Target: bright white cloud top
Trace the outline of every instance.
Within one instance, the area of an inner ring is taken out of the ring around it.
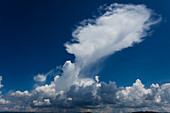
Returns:
[[[107,7],[107,9],[106,13],[97,18],[93,20],[89,20],[83,21],[83,25],[78,27],[73,33],[73,40],[77,42],[75,43],[67,43],[65,44],[67,52],[75,55],[76,59],[75,58],[75,63],[71,63],[70,61],[66,61],[66,62],[63,67],[63,73],[61,77],[55,83],[56,86],[60,88],[60,90],[68,90],[71,85],[75,84],[84,80],[79,80],[78,77],[79,75],[82,70],[92,64],[104,57],[112,54],[123,49],[128,47],[133,46],[134,43],[138,43],[142,41],[142,37],[146,36],[147,32],[150,28],[150,26],[159,22],[160,18],[157,20],[152,20],[152,18],[153,12],[145,7],[144,5],[136,5],[138,6],[132,5],[112,4],[111,6]],[[93,80],[90,81],[93,82]]]
[[[74,39],[72,39],[77,41],[77,43],[69,43],[65,44],[67,52],[73,54],[76,56],[76,63],[81,63],[81,68],[90,64],[105,56],[112,54],[123,49],[131,46],[135,43],[138,43],[142,41],[142,37],[146,36],[146,31],[149,30],[150,25],[154,24],[157,21],[153,22],[152,21],[152,11],[148,9],[143,5],[133,6],[135,5],[128,5],[114,4],[108,7],[108,11],[104,14],[97,18],[93,20],[85,21],[83,26],[79,26],[72,34]]]
[[[63,73],[61,75],[57,75],[51,83],[43,86],[37,86],[32,92],[24,91],[25,92],[18,91],[11,93],[11,96],[16,98],[20,100],[18,104],[24,106],[26,102],[27,107],[30,105],[36,107],[40,106],[43,107],[49,107],[68,108],[81,107],[85,108],[91,107],[99,107],[110,104],[113,111],[115,108],[136,108],[134,107],[148,109],[160,105],[164,107],[165,104],[170,104],[170,100],[166,98],[168,98],[170,94],[170,84],[165,84],[160,87],[157,83],[156,85],[152,84],[150,88],[146,89],[139,79],[135,82],[132,86],[123,88],[118,88],[113,81],[108,84],[99,81],[99,77],[97,75],[94,79],[86,77],[86,73],[80,73],[85,69],[99,60],[104,57],[112,54],[125,48],[131,47],[136,43],[140,43],[147,34],[150,29],[151,25],[156,24],[161,21],[161,17],[157,18],[158,19],[153,18],[154,12],[146,7],[145,5],[133,5],[113,4],[104,9],[107,11],[103,14],[95,19],[84,20],[80,26],[72,33],[73,38],[73,42],[69,42],[65,44],[66,49],[68,53],[75,55],[75,60],[73,64],[71,61],[66,61],[62,68]],[[42,75],[38,75],[34,77],[35,81],[41,82],[45,82],[47,76]],[[79,75],[84,74],[83,78]]]

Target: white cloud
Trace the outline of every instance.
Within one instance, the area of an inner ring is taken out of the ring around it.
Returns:
[[[144,103],[146,105],[145,101],[147,100],[147,95],[149,95],[153,92],[152,91],[151,89],[145,89],[144,85],[143,85],[139,79],[137,79],[135,83],[134,82],[133,86],[129,87],[125,87],[125,89],[118,91],[116,95],[117,95],[116,98],[121,102],[119,103],[123,106],[127,106],[130,107],[128,106],[134,107],[139,106],[143,106]]]
[[[98,83],[99,81],[99,76],[95,76],[95,79]]]
[[[127,101],[127,100],[131,101],[136,100],[143,100],[144,95],[146,95],[152,92],[151,91],[149,88],[148,90],[144,88],[144,86],[138,78],[135,83],[134,83],[132,87],[125,87],[125,89],[118,92],[117,98],[123,99]]]
[[[8,104],[10,103],[11,102],[4,99],[0,98],[0,105],[7,104]]]
[[[46,75],[40,74],[38,74],[38,75],[34,77],[34,80],[38,82],[45,82],[46,80]]]
[[[20,91],[16,91],[15,93],[11,93],[11,96],[15,96],[15,97],[24,99],[25,97],[29,97],[33,94],[31,94],[27,91],[22,92]]]
[[[63,72],[60,77],[54,82],[56,86],[56,91],[61,91],[59,90],[68,91],[71,86],[78,83],[86,83],[84,82],[80,82],[80,80],[87,80],[85,79],[78,79],[81,77],[80,74],[86,67],[90,66],[97,61],[103,57],[110,55],[125,48],[133,46],[134,43],[138,43],[142,41],[142,37],[147,36],[147,30],[149,30],[150,26],[157,23],[162,19],[160,18],[153,20],[151,19],[153,14],[151,10],[146,8],[146,6],[142,5],[131,5],[115,4],[110,5],[112,6],[107,7],[108,10],[102,15],[95,19],[90,21],[86,20],[86,24],[85,22],[84,25],[80,26],[74,31],[72,35],[74,40],[78,41],[75,43],[67,43],[65,44],[67,52],[73,54],[74,54],[76,58],[74,64],[70,61],[66,61],[62,68]],[[87,76],[85,72],[83,76]],[[90,78],[89,79],[90,81],[94,81]]]
[[[43,102],[38,102],[37,100],[33,100],[34,107],[35,106],[49,106],[51,103],[49,99],[44,99]]]
[[[146,6],[142,5],[130,5],[116,4],[112,4],[104,14],[94,20],[86,21],[85,25],[80,26],[74,31],[72,35],[74,39],[78,42],[76,43],[67,43],[65,44],[67,52],[75,55],[76,59],[75,65],[82,65],[78,67],[84,68],[83,67],[95,62],[101,58],[105,56],[110,55],[116,52],[128,47],[133,46],[134,43],[138,43],[142,41],[142,37],[146,36],[147,34],[146,30],[149,30],[150,26],[150,25],[155,24],[161,20],[151,21],[152,11],[146,8]]]

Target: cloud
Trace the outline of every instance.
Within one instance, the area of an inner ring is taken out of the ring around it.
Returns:
[[[9,102],[11,101],[8,101],[2,98],[0,98],[0,105],[7,104],[11,103]]]
[[[46,80],[46,76],[41,74],[38,74],[38,75],[34,77],[34,80],[38,82],[45,82]]]
[[[1,83],[2,79],[2,76],[0,76],[0,88],[4,87],[3,86]]]
[[[112,108],[120,108],[125,107],[134,108],[136,107],[141,108],[160,105],[162,106],[170,101],[165,98],[168,98],[169,90],[169,85],[163,85],[160,87],[156,84],[157,85],[152,84],[150,88],[146,89],[139,79],[131,86],[127,87],[117,87],[115,82],[111,82],[108,84],[104,82],[99,82],[99,76],[95,76],[95,79],[87,77],[87,73],[85,73],[87,68],[93,65],[101,59],[116,52],[121,50],[132,46],[136,43],[140,43],[147,34],[150,29],[151,25],[157,24],[161,19],[161,17],[157,18],[158,19],[153,18],[154,12],[146,7],[145,5],[135,5],[113,4],[105,8],[105,13],[97,18],[93,19],[84,20],[81,25],[74,30],[72,34],[73,37],[72,42],[67,42],[65,45],[67,52],[75,56],[75,60],[73,63],[69,60],[65,62],[61,69],[62,73],[58,75],[51,71],[55,76],[53,82],[52,80],[50,84],[46,84],[41,86],[37,86],[30,92],[26,91],[22,92],[18,91],[11,93],[10,96],[18,100],[14,101],[19,101],[21,106],[25,106],[26,107],[30,106],[42,109],[46,107],[49,111],[50,109],[55,107],[59,109],[69,110],[73,108],[79,111],[83,109],[96,109],[94,108],[102,109],[104,105],[112,105]],[[34,80],[40,82],[45,82],[48,74],[42,75],[38,74],[38,75],[34,77]]]
[[[94,110],[99,110],[97,111],[103,110],[109,107],[110,110],[117,111],[123,111],[121,110],[132,112],[132,111],[143,110],[149,110],[149,111],[154,109],[156,111],[166,111],[170,110],[168,109],[170,105],[169,97],[169,93],[170,85],[168,84],[162,84],[164,85],[160,86],[157,84],[152,84],[149,88],[145,88],[145,87],[139,79],[137,79],[135,83],[131,86],[123,87],[117,87],[115,82],[106,83],[104,82],[96,81],[90,85],[86,86],[72,85],[69,90],[68,92],[61,91],[57,93],[52,88],[53,87],[47,85],[43,87],[39,87],[36,89],[30,94],[26,91],[22,93],[17,91],[11,95],[18,98],[18,99],[25,100],[24,102],[26,102],[30,104],[35,107],[40,107],[39,109],[43,108],[41,107],[45,107],[50,110],[51,108],[55,106],[59,109],[67,110],[75,108],[89,109]],[[96,85],[100,83],[100,86]],[[20,98],[23,97],[25,98]]]
[[[170,83],[165,83],[167,84],[163,84],[161,87],[160,92],[161,102],[163,102],[169,104],[170,104]]]
[[[86,77],[86,73],[82,73],[85,70],[93,64],[99,60],[104,57],[112,54],[125,48],[133,46],[134,43],[138,43],[142,41],[142,37],[148,36],[147,35],[147,31],[150,30],[150,26],[157,23],[161,20],[161,18],[155,19],[151,19],[154,14],[154,13],[144,5],[130,5],[116,4],[112,4],[105,9],[107,9],[105,13],[95,19],[90,19],[82,21],[83,25],[78,26],[76,30],[74,30],[72,34],[73,38],[73,42],[69,42],[65,44],[67,52],[71,54],[75,55],[75,62],[73,63],[70,61],[66,61],[62,68],[63,72],[61,75],[61,77],[54,82],[56,86],[56,90],[58,91],[62,90],[64,91],[68,91],[71,86],[75,84],[80,83],[80,79],[78,78],[82,77],[82,74]],[[85,79],[81,79],[82,82]],[[93,81],[92,78],[91,81]]]
[[[51,103],[49,99],[44,99],[43,102],[38,102],[37,100],[33,100],[33,104],[36,106],[47,106],[51,104]]]
[[[44,82],[42,83],[46,82],[47,78],[49,77],[53,77],[58,76],[58,74],[62,73],[60,72],[62,68],[61,66],[56,66],[56,68],[52,69],[48,72],[44,74],[42,73],[43,74],[39,74],[35,76],[34,75],[34,79],[33,77],[34,81],[39,82]]]
[[[147,106],[152,103],[154,103],[156,102],[152,100],[157,99],[153,97],[155,97],[155,95],[153,95],[153,93],[152,89],[145,89],[144,86],[138,78],[135,83],[130,87],[126,87],[122,90],[117,92],[117,96],[116,96],[117,98],[120,102],[121,106],[132,107],[142,107]]]
[[[8,101],[2,98],[1,91],[0,92],[0,105],[7,104],[11,103],[9,102],[11,101]],[[0,88],[4,87],[3,86],[1,83],[2,81],[2,76],[0,76]]]
[[[142,41],[142,37],[146,36],[147,32],[152,24],[155,24],[160,21],[160,19],[156,20],[157,21],[152,20],[152,12],[149,8],[148,10],[145,5],[129,5],[117,4],[113,4],[106,8],[108,9],[104,14],[97,18],[93,20],[89,20],[84,21],[82,26],[78,26],[78,28],[72,33],[73,39],[77,43],[67,43],[65,44],[67,52],[75,55],[76,59],[75,65],[81,65],[81,69],[82,68],[89,65],[90,64],[95,62],[101,58],[105,56],[110,55],[125,48],[133,46],[134,43],[138,43]]]

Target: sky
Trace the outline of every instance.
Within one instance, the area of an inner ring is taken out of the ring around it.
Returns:
[[[166,0],[162,1],[144,0],[83,0],[85,1],[76,0],[72,1],[68,0],[40,0],[29,1],[17,0],[1,0],[0,3],[0,86],[0,103],[4,106],[0,107],[0,111],[40,111],[44,108],[57,106],[54,111],[58,108],[60,110],[64,109],[77,111],[93,109],[100,106],[100,110],[114,110],[115,106],[123,109],[116,109],[115,113],[121,110],[125,112],[124,108],[133,108],[134,111],[139,110],[143,110],[143,106],[148,110],[152,109],[157,105],[163,105],[156,111],[168,111],[169,109],[165,108],[164,103],[170,103],[167,99],[170,95],[170,77],[169,79],[170,71],[170,50],[170,38],[169,26],[170,15],[168,11],[170,1]],[[136,99],[141,100],[139,105],[134,106],[132,100]],[[135,92],[139,96],[134,96]],[[150,101],[145,101],[144,97]],[[103,106],[108,104],[112,104],[109,106]],[[165,96],[165,92],[169,94]],[[83,96],[82,92],[86,93]],[[132,103],[129,105],[126,103]],[[86,107],[91,106],[91,108]]]

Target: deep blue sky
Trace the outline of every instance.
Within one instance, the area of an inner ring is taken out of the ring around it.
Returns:
[[[170,0],[71,0],[8,0],[1,0],[0,3],[0,74],[3,78],[4,91],[13,90],[23,90],[32,89],[34,83],[33,80],[33,76],[39,73],[45,73],[59,65],[63,65],[65,61],[69,59],[73,60],[74,56],[67,53],[63,44],[71,39],[71,33],[76,27],[74,26],[83,20],[90,18],[97,14],[97,10],[102,4],[121,3],[144,4],[149,8],[153,9],[157,14],[161,14],[163,18],[161,23],[153,27],[154,31],[151,36],[145,38],[145,41],[130,48],[126,49],[111,56],[103,63],[103,68],[99,75],[102,82],[115,81],[118,86],[122,86],[131,85],[138,78],[142,80],[142,82],[148,86],[152,83],[157,83],[161,84],[166,82],[170,82],[170,26],[170,17],[169,8]]]

